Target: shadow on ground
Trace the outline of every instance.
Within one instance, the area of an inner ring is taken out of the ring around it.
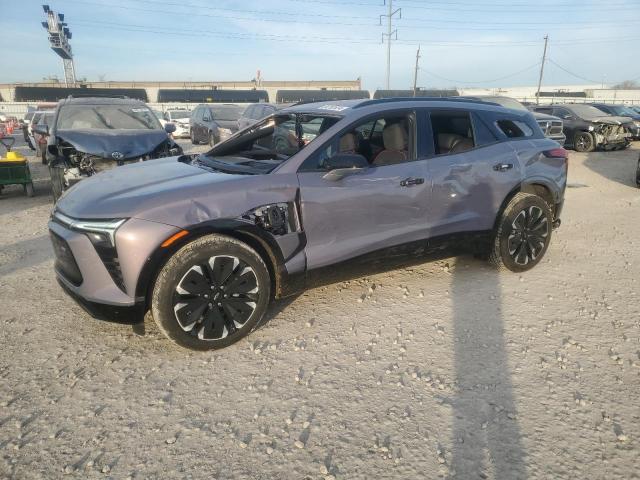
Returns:
[[[0,254],[0,277],[8,275],[20,270],[37,265],[53,258],[53,251],[49,239],[47,235],[41,235],[36,237],[7,245]]]
[[[595,152],[589,153],[584,163],[589,169],[602,176],[612,181],[631,187],[636,187],[636,174],[638,166],[639,154],[637,149],[628,149],[623,151],[601,152]]]

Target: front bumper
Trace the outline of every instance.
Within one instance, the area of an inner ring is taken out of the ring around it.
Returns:
[[[176,126],[176,130],[172,134],[174,138],[186,138],[190,136],[190,132],[189,127],[188,125],[184,126],[176,123],[175,126]]]
[[[86,232],[77,230],[59,221],[55,213],[48,225],[56,257],[55,271],[58,281],[66,292],[94,317],[108,320],[119,321],[144,314],[146,299],[144,295],[138,296],[140,275],[148,260],[164,240],[180,230],[175,227],[134,218],[128,220],[118,228],[115,234],[115,257],[106,260],[104,254],[100,255]]]

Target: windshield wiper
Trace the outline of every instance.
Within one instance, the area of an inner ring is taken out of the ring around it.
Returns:
[[[130,112],[120,109],[116,109],[120,112],[132,118],[142,125],[148,129],[152,129],[152,126],[147,123],[137,116]]]
[[[114,129],[114,127],[108,124],[107,120],[106,119],[96,108],[92,108],[97,117],[103,125],[109,129]]]

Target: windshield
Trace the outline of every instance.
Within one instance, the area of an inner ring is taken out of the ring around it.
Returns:
[[[592,119],[602,117],[608,115],[603,112],[595,107],[590,105],[572,104],[571,109],[575,114],[581,118],[586,119]]]
[[[138,129],[151,130],[161,128],[159,121],[150,109],[146,106],[121,104],[123,105],[71,105],[63,106],[60,110],[57,129],[115,129],[134,130]]]
[[[169,112],[171,119],[175,120],[178,119],[189,119],[191,115],[191,111],[179,110],[170,110],[167,112]]]
[[[267,173],[314,141],[321,133],[341,119],[339,117],[313,114],[282,114],[266,118],[248,129],[244,130],[218,145],[207,153],[198,157],[196,161],[216,170],[250,174]]]
[[[484,100],[496,103],[506,108],[518,110],[527,110],[527,108],[518,101],[514,99],[506,97],[485,97]]]
[[[238,120],[244,111],[244,107],[239,106],[235,105],[221,105],[217,106],[213,106],[209,107],[213,114],[213,120],[230,121],[234,121]]]
[[[627,107],[623,106],[612,106],[611,109],[616,115],[621,116],[629,116],[629,115],[633,116],[637,115],[634,111]]]

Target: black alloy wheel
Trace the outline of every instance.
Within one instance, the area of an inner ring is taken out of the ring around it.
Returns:
[[[534,262],[545,248],[546,244],[546,240],[550,230],[549,221],[544,212],[539,206],[531,206],[520,211],[512,223],[512,230],[508,237],[508,243],[509,253],[515,263],[522,266],[526,266],[530,262]]]
[[[517,272],[529,270],[539,263],[545,254],[551,239],[553,219],[553,214],[551,208],[543,198],[534,194],[519,192],[511,199],[497,221],[497,227],[489,253],[489,260],[494,266]]]
[[[271,297],[271,279],[269,271],[262,257],[250,246],[234,238],[219,234],[209,234],[191,241],[177,250],[160,270],[153,286],[151,301],[152,316],[162,333],[178,345],[195,350],[206,350],[222,348],[233,344],[256,328],[266,313]]]
[[[256,273],[247,263],[234,256],[218,255],[190,268],[177,285],[173,297],[173,306],[176,319],[183,330],[193,336],[205,341],[222,339],[242,328],[254,311],[261,295],[258,289]]]
[[[574,146],[575,150],[579,152],[592,152],[595,148],[595,142],[594,138],[592,134],[587,132],[580,132],[575,135]]]

